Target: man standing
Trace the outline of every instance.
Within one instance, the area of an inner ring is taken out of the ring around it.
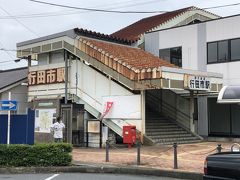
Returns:
[[[64,123],[62,123],[61,118],[62,117],[57,117],[57,122],[55,122],[55,123],[51,125],[51,130],[52,130],[54,134],[53,133],[54,141],[55,142],[57,143],[58,141],[59,143],[63,142],[63,130],[65,127]]]

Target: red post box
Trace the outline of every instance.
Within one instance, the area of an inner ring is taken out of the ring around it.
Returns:
[[[128,125],[130,126],[123,126],[123,143],[128,144],[129,149],[136,141],[136,126]]]

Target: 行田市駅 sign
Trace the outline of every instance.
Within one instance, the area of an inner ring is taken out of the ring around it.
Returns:
[[[188,82],[184,83],[187,85],[187,89],[192,90],[208,91],[211,89],[211,83],[210,79],[206,77],[196,76],[189,76],[184,80]]]
[[[28,85],[33,86],[33,85],[50,84],[57,83],[61,83],[65,82],[65,71],[64,67],[60,68],[50,69],[34,71],[30,71],[28,75]]]

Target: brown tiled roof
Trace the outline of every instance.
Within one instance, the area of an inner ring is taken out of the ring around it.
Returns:
[[[102,40],[107,40],[107,41],[119,43],[129,45],[134,42],[131,40],[125,39],[127,38],[122,38],[109,35],[93,31],[81,28],[75,28],[74,30],[76,34],[92,38],[96,38]]]
[[[100,61],[112,69],[117,71],[127,77],[133,80],[146,79],[156,78],[160,78],[160,76],[156,75],[157,70],[160,73],[158,68],[162,66],[171,67],[177,67],[170,63],[155,56],[150,53],[138,48],[134,48],[129,46],[112,43],[104,41],[94,40],[95,39],[80,38],[80,45],[79,49],[87,54],[92,57]]]
[[[140,36],[146,32],[158,26],[163,23],[164,23],[173,18],[195,7],[186,7],[188,8],[180,9],[178,10],[165,13],[154,16],[148,17],[140,20],[118,31],[110,35],[113,36],[120,38],[128,39],[132,41],[136,41],[139,40]]]

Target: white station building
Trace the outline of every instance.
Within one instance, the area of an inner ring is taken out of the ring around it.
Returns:
[[[197,142],[202,140],[204,136],[210,135],[208,127],[209,118],[216,115],[208,115],[207,102],[213,104],[211,111],[216,111],[215,98],[222,87],[224,73],[217,71],[208,64],[206,57],[207,47],[212,48],[213,37],[218,37],[216,32],[210,32],[208,36],[202,38],[199,33],[207,34],[207,24],[216,31],[221,29],[215,27],[218,22],[227,20],[227,18],[208,22],[164,30],[161,29],[179,26],[218,18],[220,17],[199,9],[191,7],[143,19],[111,35],[106,35],[77,28],[67,31],[23,42],[17,44],[18,52],[18,57],[28,57],[29,64],[28,85],[28,102],[36,111],[35,141],[47,141],[50,135],[49,127],[55,116],[62,116],[66,125],[65,140],[74,144],[79,145],[88,141],[91,146],[97,146],[109,138],[113,141],[122,136],[123,125],[135,125],[142,141],[147,144],[164,144]],[[106,105],[109,101],[113,105],[106,115]],[[30,64],[32,58],[38,61],[37,65]],[[146,33],[154,30],[158,31]]]

